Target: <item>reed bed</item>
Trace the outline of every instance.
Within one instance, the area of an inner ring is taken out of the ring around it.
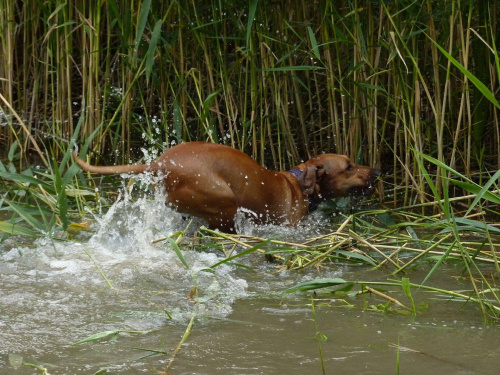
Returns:
[[[497,265],[499,254],[497,250],[500,244],[500,229],[492,226],[488,228],[493,232],[491,238],[493,247],[485,246],[486,242],[478,233],[460,232],[461,243],[454,241],[453,234],[446,225],[436,218],[423,222],[420,215],[415,215],[416,222],[403,222],[387,226],[377,226],[371,221],[378,216],[386,214],[390,211],[380,210],[362,213],[371,224],[364,223],[355,225],[364,229],[360,234],[352,229],[354,222],[361,220],[354,215],[349,216],[341,226],[334,232],[296,242],[217,232],[202,227],[200,233],[202,241],[210,240],[207,244],[199,246],[213,246],[213,241],[219,243],[218,248],[224,249],[225,256],[230,260],[234,245],[272,255],[279,267],[296,270],[304,268],[325,266],[330,263],[361,264],[372,266],[376,268],[390,268],[392,274],[403,273],[405,269],[415,265],[422,261],[429,262],[430,258],[449,262],[466,260],[467,257],[473,257],[475,261]],[[238,252],[236,258],[242,255]],[[408,217],[409,213],[402,215]]]
[[[96,1],[0,1],[0,145],[6,158],[0,165],[0,210],[9,217],[0,222],[1,241],[10,235],[58,237],[76,227],[86,208],[100,209],[102,191],[94,189],[101,183],[85,176],[69,161],[73,144],[78,143],[93,163],[125,163],[143,157],[142,147],[152,156],[182,141],[203,140],[227,144],[244,151],[268,168],[285,169],[314,154],[329,152],[347,154],[357,162],[382,168],[384,181],[378,186],[379,198],[387,204],[379,210],[349,217],[335,232],[297,244],[225,235],[203,229],[200,233],[214,241],[266,252],[280,259],[283,268],[317,267],[333,262],[355,262],[386,269],[397,276],[425,259],[435,261],[431,274],[444,262],[463,261],[477,300],[482,302],[487,291],[494,296],[492,303],[498,306],[497,290],[478,265],[489,264],[498,278],[498,183],[500,176],[498,78],[500,67],[498,49],[500,4],[487,1],[433,0],[363,2],[355,0],[317,2],[295,1],[160,1],[156,0]],[[378,221],[376,225],[366,220],[366,216]]]
[[[305,291],[314,291],[319,294],[318,298],[344,298],[350,291],[352,295],[372,293],[388,302],[383,308],[384,312],[391,306],[402,307],[415,316],[418,312],[411,296],[411,290],[422,290],[446,298],[456,299],[477,304],[485,321],[497,320],[500,315],[500,298],[496,284],[499,272],[500,228],[480,220],[468,219],[458,219],[455,227],[438,215],[425,216],[405,210],[401,212],[389,209],[368,211],[350,215],[332,232],[297,242],[286,240],[222,233],[202,227],[197,238],[199,248],[221,249],[226,259],[213,266],[214,268],[223,263],[238,264],[238,258],[256,252],[264,253],[267,259],[273,261],[278,270],[300,270],[314,267],[318,269],[344,265],[366,266],[384,271],[388,275],[388,281],[371,281],[335,279],[314,279],[291,287],[286,292]],[[440,289],[429,285],[429,279],[445,264],[459,268],[462,277],[471,281],[471,290]],[[428,264],[432,265],[426,276],[417,283],[410,283],[408,276],[414,268],[423,267],[428,268]],[[388,295],[397,292],[406,294],[413,304],[409,309],[397,299]],[[360,291],[352,293],[354,285],[360,286]]]
[[[324,151],[344,153],[360,161],[383,168],[391,184],[405,189],[404,204],[411,203],[413,196],[424,202],[427,182],[418,169],[412,149],[427,154],[479,181],[500,165],[497,91],[499,65],[496,47],[499,7],[496,2],[438,1],[425,0],[394,2],[329,1],[312,4],[302,1],[273,2],[269,1],[119,1],[27,2],[2,0],[0,4],[0,73],[1,113],[0,141],[7,149],[17,140],[24,160],[30,150],[50,157],[45,150],[55,149],[55,157],[74,133],[79,118],[84,122],[78,132],[79,142],[92,138],[90,158],[128,162],[144,146],[162,150],[174,143],[195,139],[226,143],[245,151],[261,163],[280,169],[295,165],[299,159]],[[441,190],[442,176],[435,174],[436,187]]]

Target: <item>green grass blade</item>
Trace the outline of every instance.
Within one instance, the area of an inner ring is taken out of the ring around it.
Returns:
[[[270,239],[266,239],[268,240],[262,242],[251,248],[235,255],[231,257],[225,259],[211,266],[210,265],[210,269],[213,269],[222,264],[224,264],[230,262],[235,259],[248,254],[252,253],[268,244],[270,241]]]
[[[66,168],[66,165],[67,167],[69,161],[72,160],[72,156],[76,142],[80,135],[80,130],[84,121],[84,116],[80,116],[77,125],[74,130],[74,132],[70,140],[68,148],[67,148],[62,160],[61,161],[60,165],[61,169]]]
[[[6,200],[7,204],[23,219],[32,227],[35,229],[39,230],[41,232],[46,233],[47,231],[46,227],[43,224],[43,223],[36,219],[21,206],[14,203]]]
[[[175,134],[174,133],[177,143],[182,143],[182,113],[180,105],[178,100],[176,98],[173,103],[173,123]]]
[[[458,176],[466,181],[466,182],[450,179],[451,182],[467,191],[472,193],[477,194],[477,196],[464,216],[467,216],[477,204],[480,199],[488,200],[494,203],[500,204],[500,196],[491,192],[488,190],[492,185],[496,183],[497,179],[500,178],[500,170],[495,173],[483,187],[475,183],[465,176],[447,165],[432,157],[415,150],[416,153],[426,160],[447,171],[453,174]]]
[[[24,174],[18,173],[0,172],[0,177],[7,179],[19,184],[30,184],[38,186],[39,185],[51,194],[55,193],[53,186],[39,179]]]
[[[468,178],[452,168],[436,159],[419,151],[415,150],[416,153],[426,160],[445,170],[462,178],[465,180],[470,181]]]
[[[60,172],[59,166],[55,162],[53,169],[53,173],[56,187],[57,197],[57,206],[59,210],[59,217],[62,223],[62,226],[65,231],[68,227],[68,218],[67,214],[68,210],[68,200],[65,189],[65,185],[63,183],[63,179]]]
[[[487,99],[499,109],[500,109],[500,105],[496,99],[494,94],[474,75],[444,49],[435,41],[428,35],[426,35],[437,48],[445,55],[447,59],[461,71],[478,89]]]
[[[285,290],[284,293],[292,293],[296,291],[305,291],[312,290],[329,287],[334,286],[343,285],[347,283],[344,279],[338,278],[326,278],[324,279],[317,279],[304,282],[296,285],[292,287]]]
[[[11,163],[14,161],[17,148],[18,148],[18,143],[19,142],[15,141],[14,142],[9,149],[8,155],[8,159]]]
[[[313,31],[311,27],[309,27],[307,28],[313,52],[315,56],[318,60],[322,60],[321,59],[319,52],[319,49],[317,41]]]
[[[360,87],[365,88],[371,90],[380,91],[386,94],[387,94],[387,90],[384,88],[380,86],[362,82],[353,82],[354,85]]]
[[[303,71],[322,70],[326,68],[317,66],[302,65],[297,65],[299,66],[294,66],[278,67],[262,69],[262,71],[267,72],[278,72],[297,71]]]
[[[402,288],[404,292],[409,299],[411,303],[411,305],[412,315],[416,315],[416,309],[414,300],[411,293],[411,286],[408,278],[402,278]]]
[[[90,336],[84,339],[71,344],[71,346],[75,346],[90,342],[106,339],[111,341],[116,339],[121,332],[124,332],[121,330],[112,330],[108,331],[103,331]]]
[[[464,190],[477,195],[480,199],[484,199],[492,202],[500,205],[500,196],[490,191],[483,191],[482,192],[483,188],[475,183],[471,182],[466,182],[450,179],[453,184],[458,186]]]
[[[365,263],[374,267],[378,266],[377,265],[373,260],[366,256],[362,254],[358,254],[353,252],[341,250],[339,250],[335,251],[335,255],[336,254],[345,256],[350,262],[353,259],[362,263]]]
[[[439,259],[429,272],[421,283],[422,287],[434,273],[447,258],[449,254],[452,250],[456,241],[453,242],[453,243],[449,245],[448,249],[446,251]]]
[[[500,229],[486,223],[470,219],[464,218],[455,218],[454,221],[457,224],[461,224],[461,226],[456,228],[462,231],[469,230],[479,232],[484,234],[487,230],[500,235]],[[441,220],[429,226],[429,228],[438,227],[442,225],[450,224],[448,220]],[[439,232],[440,234],[449,232],[454,228],[448,227]]]
[[[149,82],[150,77],[153,67],[154,59],[156,48],[161,32],[163,22],[160,20],[155,24],[147,54],[145,67],[146,71],[146,81]]]
[[[169,242],[172,247],[172,248],[184,266],[188,269],[190,269],[190,268],[181,251],[179,247],[175,241],[170,237],[167,237],[168,242]]]
[[[118,23],[119,27],[123,34],[123,23],[121,17],[120,10],[119,10],[117,5],[116,0],[108,0],[107,3],[111,12],[114,16],[113,20]]]
[[[432,192],[442,211],[444,211],[444,209],[443,205],[440,201],[441,198],[437,191],[437,189],[435,185],[429,175],[422,161],[419,157],[415,157],[415,161],[416,161],[421,174],[423,175],[428,184],[428,185]],[[415,150],[414,151],[415,153],[423,157],[427,155],[425,155]]]
[[[496,194],[489,192],[489,188],[496,183],[496,182],[500,176],[500,170],[498,170],[481,189],[477,194],[476,198],[474,200],[467,211],[464,215],[464,216],[468,216],[468,215],[472,210],[478,204],[479,200],[484,199],[482,198],[489,200],[488,198],[492,197],[496,200],[495,203],[500,203],[500,196]],[[489,195],[487,199],[484,195]]]
[[[246,44],[247,48],[250,48],[249,41],[250,43],[250,37],[257,8],[258,2],[258,0],[251,0],[250,3],[249,8],[249,12],[247,26],[246,40]]]
[[[18,235],[32,237],[39,237],[41,233],[33,231],[29,229],[19,225],[7,222],[0,221],[0,231],[3,232],[13,235]]]
[[[72,164],[68,170],[67,170],[62,179],[62,185],[66,188],[64,189],[68,190],[67,186],[76,174],[80,171],[80,167],[75,163],[76,164]]]
[[[144,32],[146,26],[147,20],[149,13],[151,4],[151,0],[145,0],[142,5],[139,17],[139,21],[136,34],[135,45],[133,55],[134,59],[137,56],[138,48]]]

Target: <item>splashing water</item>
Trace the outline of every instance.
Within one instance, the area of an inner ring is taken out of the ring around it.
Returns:
[[[147,195],[135,200],[125,193],[103,214],[92,215],[92,232],[78,234],[78,240],[58,241],[47,238],[39,239],[30,246],[19,246],[14,241],[0,244],[0,307],[0,369],[8,364],[2,359],[22,356],[29,361],[44,360],[62,365],[60,373],[81,363],[115,361],[113,346],[103,348],[102,344],[79,346],[71,351],[71,344],[100,332],[118,330],[150,331],[164,328],[183,329],[194,313],[199,323],[229,318],[238,300],[276,293],[296,283],[316,277],[305,273],[292,275],[286,271],[277,272],[259,255],[239,258],[238,262],[254,268],[254,273],[226,264],[220,265],[210,272],[205,270],[224,259],[218,249],[199,250],[180,247],[188,265],[187,269],[167,241],[152,243],[156,239],[166,237],[186,228],[188,221],[165,205],[165,195],[161,189],[156,189],[153,196]],[[311,218],[299,228],[253,225],[244,209],[237,216],[237,225],[239,233],[272,238],[304,238],[322,230],[316,219]],[[145,174],[133,177],[147,186],[159,181],[162,177]],[[204,223],[194,220],[190,228],[194,230]],[[127,364],[116,367],[126,372]]]
[[[163,243],[151,244],[152,240],[169,235],[187,226],[182,216],[165,206],[163,194],[157,194],[152,200],[145,197],[133,201],[125,194],[102,216],[95,218],[94,232],[87,240],[66,242],[40,239],[28,247],[0,248],[0,304],[2,308],[0,315],[0,338],[4,344],[0,347],[0,353],[20,352],[29,348],[41,348],[45,351],[57,351],[61,344],[67,345],[98,332],[111,329],[123,329],[128,326],[136,330],[146,330],[172,323],[187,321],[194,311],[198,318],[209,317],[221,318],[230,315],[235,299],[244,297],[247,293],[247,282],[234,276],[233,267],[223,264],[211,272],[201,271],[222,260],[218,254],[186,250],[183,255],[191,269],[186,269],[170,246]],[[196,303],[188,297],[195,284],[197,288]],[[110,321],[119,321],[121,324],[105,324]]]

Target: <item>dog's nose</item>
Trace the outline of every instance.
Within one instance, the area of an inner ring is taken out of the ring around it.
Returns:
[[[372,176],[373,180],[375,180],[381,175],[381,171],[377,169],[372,169],[371,174],[371,178]]]

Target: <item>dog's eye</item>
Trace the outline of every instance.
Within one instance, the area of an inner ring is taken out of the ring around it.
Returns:
[[[352,171],[354,170],[354,166],[351,164],[349,164],[346,169],[346,171]]]

